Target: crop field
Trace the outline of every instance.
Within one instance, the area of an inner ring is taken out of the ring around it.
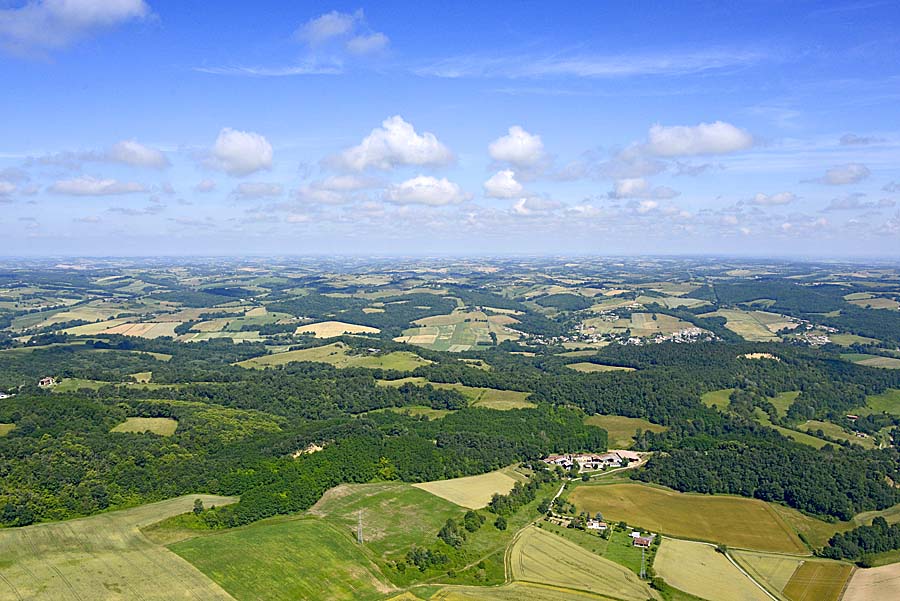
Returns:
[[[784,589],[784,594],[792,601],[839,601],[845,585],[852,571],[852,565],[835,562],[813,562],[809,561],[799,566]],[[886,599],[890,597],[880,597]]]
[[[130,433],[151,433],[163,436],[170,436],[174,434],[178,426],[178,421],[170,418],[160,418],[130,417],[124,422],[112,428],[111,432]]]
[[[658,334],[667,335],[686,329],[695,327],[689,323],[668,315],[651,313],[632,313],[630,319],[620,319],[613,321],[607,321],[602,318],[593,318],[583,321],[583,327],[587,330],[593,328],[596,333],[603,334],[623,334],[627,329],[634,337],[651,337]],[[634,301],[621,301],[621,304],[630,304]],[[603,307],[603,309],[610,309],[615,307]]]
[[[485,507],[494,493],[506,494],[511,490],[517,480],[508,474],[505,469],[484,474],[446,480],[418,483],[413,486],[466,508],[475,509]]]
[[[384,582],[378,568],[349,536],[324,520],[309,518],[257,522],[245,527],[183,541],[171,545],[170,549],[189,562],[239,601],[298,599],[319,600],[325,590],[329,598],[335,600],[377,599],[391,591],[391,586]]]
[[[237,363],[242,367],[261,369],[272,366],[282,365],[292,362],[306,361],[327,363],[339,368],[350,367],[359,367],[375,369],[388,369],[402,371],[410,371],[422,365],[426,365],[430,362],[411,352],[403,351],[396,351],[384,354],[350,354],[350,347],[340,342],[328,345],[261,356]]]
[[[857,364],[871,367],[875,367],[896,369],[900,369],[900,359],[875,355],[856,353],[841,354],[842,358]]]
[[[582,547],[563,538],[544,531],[534,526],[529,526],[518,534],[508,556],[509,570],[514,580],[541,583],[600,594],[627,601],[645,601],[650,598],[659,598],[656,594],[632,572],[625,568],[590,552]]]
[[[874,439],[870,436],[863,438],[858,437],[845,431],[839,426],[833,423],[816,420],[810,420],[798,426],[798,430],[804,430],[812,434],[820,430],[828,437],[836,439],[845,440],[863,447],[867,449],[871,449],[875,447]]]
[[[311,515],[322,517],[341,531],[354,537],[360,515],[363,522],[363,537],[367,546],[383,559],[393,558],[404,555],[413,544],[429,544],[448,518],[460,518],[464,510],[458,505],[409,484],[393,483],[372,483],[374,484],[341,485],[331,489],[308,511]]]
[[[175,328],[183,322],[171,321],[165,322],[143,322],[139,323],[131,322],[126,322],[109,328],[99,333],[102,334],[117,334],[151,339],[165,336],[176,337]]]
[[[166,601],[176,599],[200,601],[227,601],[233,599],[223,589],[189,564],[163,547],[153,544],[140,533],[139,528],[190,510],[198,497],[207,505],[221,505],[235,502],[233,498],[208,495],[189,495],[161,502],[76,520],[0,530],[0,599],[7,601],[27,599],[52,599],[81,601],[142,599],[146,601]]]
[[[715,312],[704,314],[700,317],[720,316],[726,318],[726,327],[749,341],[776,341],[780,338],[774,333],[784,328],[796,327],[797,323],[789,318],[778,314],[761,311],[748,311],[737,309],[720,309]]]
[[[7,435],[15,428],[15,424],[4,423],[0,423],[0,438]]]
[[[706,405],[710,407],[714,407],[722,411],[727,411],[730,402],[729,398],[734,389],[721,389],[704,393],[701,398],[701,401]]]
[[[866,569],[859,569],[854,571],[841,601],[876,601],[900,599],[900,562],[879,567]]]
[[[506,327],[519,322],[509,315],[488,315],[480,311],[455,311],[450,314],[428,317],[414,322],[414,327],[404,330],[403,335],[394,339],[396,341],[425,347],[434,350],[454,352],[466,351],[480,345],[489,346],[493,344],[491,333],[495,335],[498,342],[519,339],[519,334]]]
[[[607,372],[614,371],[635,371],[635,368],[601,364],[590,362],[579,362],[577,363],[568,364],[566,367],[573,370],[585,373]]]
[[[530,408],[536,405],[526,400],[530,393],[518,391],[513,391],[479,387],[472,387],[461,384],[427,382],[423,377],[410,377],[396,380],[379,380],[378,385],[399,386],[408,383],[413,383],[418,385],[431,384],[434,388],[454,389],[463,394],[469,401],[470,406],[482,407],[500,410],[505,410],[521,408]]]
[[[99,334],[105,332],[109,329],[129,322],[129,318],[119,318],[106,321],[101,321],[96,323],[86,324],[65,329],[61,332],[74,335],[87,335],[87,336]]]
[[[319,338],[327,338],[339,336],[346,334],[378,334],[380,330],[372,327],[336,321],[325,321],[299,326],[296,330],[296,334],[310,333]]]
[[[769,504],[759,500],[739,497],[686,494],[645,485],[644,484],[579,485],[567,498],[580,510],[585,510],[592,514],[600,511],[608,521],[620,521],[674,536],[727,544],[734,547],[766,551],[804,554],[808,551],[793,530]]]
[[[513,582],[500,587],[445,587],[432,596],[427,598],[433,601],[570,601],[576,600],[617,601],[613,598],[586,592],[528,582]],[[396,601],[412,601],[419,597],[396,597]]]
[[[737,561],[739,565],[755,579],[766,586],[770,591],[780,595],[798,568],[804,563],[805,559],[785,555],[743,551],[730,551],[730,555]]]
[[[654,569],[669,584],[688,593],[707,599],[718,601],[770,601],[769,597],[727,560],[723,554],[717,552],[714,547],[701,543],[665,538],[662,542],[655,558]]]
[[[608,431],[608,444],[610,448],[628,449],[634,443],[633,437],[638,430],[657,432],[667,431],[667,427],[652,423],[644,419],[612,415],[595,415],[585,418],[585,423],[601,427]]]

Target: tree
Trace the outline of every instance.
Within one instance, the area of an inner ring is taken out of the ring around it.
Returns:
[[[507,529],[507,519],[503,516],[498,516],[493,525],[499,530],[504,531]]]
[[[193,504],[193,512],[195,515],[199,515],[203,513],[204,509],[204,505],[202,499],[196,498]]]

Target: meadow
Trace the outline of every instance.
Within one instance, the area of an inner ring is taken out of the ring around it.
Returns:
[[[518,334],[507,327],[519,322],[510,314],[489,315],[480,311],[457,310],[449,314],[423,318],[413,323],[411,327],[403,331],[403,335],[393,340],[436,350],[452,352],[460,352],[470,350],[478,346],[489,346],[493,344],[492,333],[498,342],[520,338]]]
[[[770,601],[770,597],[756,586],[749,578],[744,575],[722,554],[717,552],[713,546],[696,542],[665,538],[660,545],[654,564],[654,569],[667,583],[679,589],[702,598],[718,601]]]
[[[15,424],[4,423],[0,423],[0,437],[8,435],[15,427]]]
[[[205,495],[189,495],[161,502],[76,520],[0,530],[0,599],[73,599],[78,601],[142,599],[146,601],[166,601],[174,599],[201,601],[225,601],[233,599],[224,590],[189,564],[166,549],[151,542],[140,533],[139,528],[190,510],[198,497],[207,505],[221,505],[235,502],[234,498]]]
[[[882,394],[872,395],[868,396],[866,400],[867,407],[876,412],[885,412],[894,415],[900,416],[900,389],[889,389]]]
[[[769,504],[759,500],[737,497],[687,494],[641,484],[586,484],[577,486],[568,496],[568,500],[576,505],[578,511],[585,510],[592,514],[600,511],[608,521],[625,521],[630,524],[673,536],[726,544],[734,547],[777,552],[806,554],[807,549],[794,531]]]
[[[840,355],[842,358],[857,364],[872,367],[896,369],[900,369],[900,359],[862,353],[848,353]]]
[[[590,362],[580,362],[576,363],[568,364],[565,366],[573,370],[585,373],[593,373],[617,371],[635,371],[634,368],[619,366],[607,365]]]
[[[359,367],[373,369],[388,369],[402,371],[410,371],[422,365],[426,365],[430,362],[409,351],[397,351],[373,354],[364,351],[360,354],[350,354],[351,348],[342,342],[337,342],[327,345],[260,356],[236,364],[242,367],[260,369],[295,362],[307,361],[327,363],[339,368],[352,367]]]
[[[490,388],[474,387],[456,383],[445,383],[429,382],[423,377],[409,377],[396,380],[379,380],[377,385],[392,386],[401,386],[407,383],[412,383],[418,385],[423,385],[427,383],[436,388],[454,389],[460,392],[468,399],[470,406],[481,407],[502,410],[536,407],[534,403],[526,400],[530,393],[518,391],[502,390]]]
[[[804,430],[809,433],[814,434],[820,430],[828,437],[841,440],[845,440],[851,443],[859,445],[867,449],[875,448],[875,443],[872,437],[868,436],[861,438],[853,434],[848,433],[842,428],[834,423],[817,420],[809,420],[797,426],[798,430]]]
[[[128,433],[151,433],[163,436],[170,436],[174,434],[178,426],[177,420],[169,418],[158,418],[130,417],[124,422],[116,426],[110,430],[111,432]]]
[[[634,442],[633,438],[638,430],[644,431],[663,432],[668,429],[664,426],[654,424],[644,419],[613,415],[594,415],[585,418],[585,423],[603,428],[608,431],[608,448],[623,449],[630,448]]]
[[[734,389],[732,388],[717,390],[707,392],[702,395],[701,400],[707,406],[716,408],[723,412],[727,410],[729,405],[730,400],[729,398]]]

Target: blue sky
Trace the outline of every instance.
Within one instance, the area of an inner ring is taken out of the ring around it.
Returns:
[[[816,256],[897,256],[900,251],[900,12],[895,2],[703,2],[651,3],[572,2],[415,3],[209,2],[145,0],[0,0],[0,215],[5,255],[594,253],[599,254],[709,253]]]

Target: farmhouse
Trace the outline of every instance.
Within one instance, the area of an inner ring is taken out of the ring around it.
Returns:
[[[586,530],[595,530],[601,532],[607,530],[608,526],[605,522],[595,519],[588,519],[586,523]]]
[[[55,380],[51,377],[44,377],[39,380],[38,385],[39,387],[44,388],[50,387],[56,384]]]
[[[644,548],[649,548],[653,541],[653,537],[638,537],[634,539],[633,544],[635,547]]]

